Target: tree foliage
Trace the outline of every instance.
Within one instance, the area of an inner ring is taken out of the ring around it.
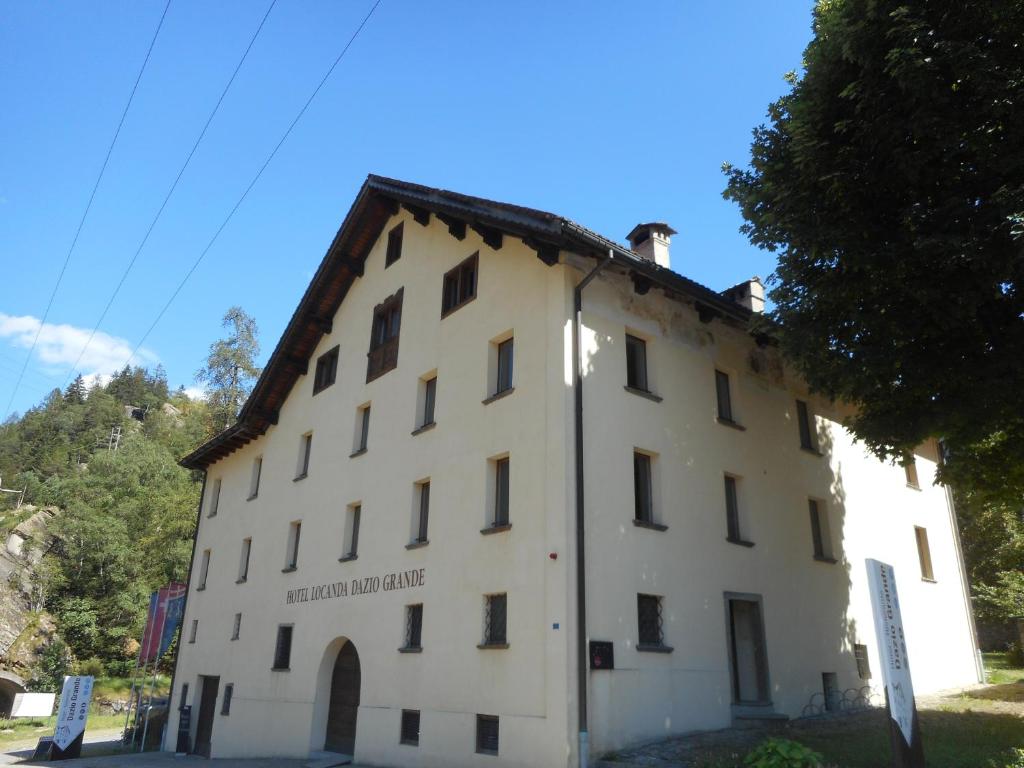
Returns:
[[[235,420],[241,404],[247,397],[261,372],[255,361],[260,349],[257,336],[258,330],[254,319],[237,306],[232,306],[223,317],[222,326],[231,329],[226,337],[215,342],[211,345],[206,365],[196,373],[196,381],[207,386],[207,395],[214,431],[230,426]]]
[[[751,242],[779,254],[771,292],[781,345],[814,390],[859,406],[849,426],[879,457],[898,458],[930,437],[943,439],[949,451],[942,479],[1019,508],[1024,494],[1024,354],[1024,2],[954,3],[919,0],[820,0],[814,14],[814,37],[806,51],[804,75],[790,77],[791,91],[769,107],[769,124],[755,130],[749,169],[727,168],[726,198],[739,203]]]

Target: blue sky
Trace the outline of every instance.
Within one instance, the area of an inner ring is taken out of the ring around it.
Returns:
[[[747,244],[736,205],[722,200],[722,161],[745,164],[753,127],[764,121],[767,104],[785,91],[784,72],[798,68],[810,34],[811,2],[490,2],[383,0],[354,45],[145,344],[136,362],[165,365],[171,385],[191,386],[228,306],[240,303],[259,323],[264,359],[269,355],[366,174],[375,173],[558,212],[619,241],[639,220],[666,220],[679,231],[672,244],[673,269],[716,289],[772,271],[775,259]],[[0,1],[0,329],[0,409],[6,406],[166,0],[49,4]],[[12,409],[21,412],[70,379],[74,362],[271,0],[173,0]],[[215,119],[77,370],[90,376],[120,368],[374,1],[278,0]]]

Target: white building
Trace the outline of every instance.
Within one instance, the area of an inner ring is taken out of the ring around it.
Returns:
[[[790,717],[844,704],[881,685],[864,558],[875,557],[895,566],[918,693],[977,681],[977,656],[953,512],[945,491],[931,483],[938,455],[930,443],[916,452],[916,472],[876,461],[842,429],[843,410],[814,396],[784,364],[770,339],[747,330],[764,294],[756,279],[719,294],[668,269],[670,227],[651,223],[633,229],[629,250],[554,214],[370,176],[357,197],[236,424],[182,460],[206,476],[165,748],[175,748],[181,704],[187,705],[188,749],[217,757],[352,752],[360,763],[400,766],[576,766],[582,729],[591,755],[684,732],[725,727],[741,718]],[[579,338],[580,381],[574,374],[576,298],[582,302]]]

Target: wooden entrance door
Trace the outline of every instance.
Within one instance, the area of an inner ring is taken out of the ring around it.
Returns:
[[[360,697],[361,671],[358,655],[352,643],[347,641],[338,654],[333,670],[324,750],[345,754],[350,756],[354,754],[357,715]]]
[[[196,730],[195,753],[209,758],[211,753],[212,734],[219,684],[219,676],[200,676],[201,689],[199,709]]]
[[[766,649],[760,600],[754,599],[729,598],[728,609],[733,696],[734,704],[751,704],[760,705],[771,704]]]

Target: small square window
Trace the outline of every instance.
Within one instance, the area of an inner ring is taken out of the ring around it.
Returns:
[[[273,670],[288,670],[290,667],[290,656],[292,643],[293,629],[293,625],[280,625],[278,628],[274,655]]]
[[[664,646],[663,622],[662,613],[662,598],[654,595],[638,594],[637,598],[638,614],[638,648],[660,648]]]
[[[502,646],[507,644],[507,594],[493,594],[485,596],[484,637],[483,646]]]
[[[728,374],[716,369],[715,374],[718,416],[719,420],[729,423],[734,423],[734,419],[731,396],[730,379]]]
[[[301,529],[301,521],[295,521],[289,524],[289,532],[287,556],[284,571],[294,571],[297,567]]]
[[[627,386],[645,392],[649,391],[647,365],[647,346],[644,340],[626,333]]]
[[[252,500],[258,497],[261,476],[263,456],[259,456],[254,459],[251,473],[250,490],[248,500]]]
[[[385,261],[385,269],[401,258],[403,240],[404,222],[391,229],[388,235],[388,240]]]
[[[480,754],[497,755],[499,752],[499,719],[497,716],[477,714],[476,727],[476,752]]]
[[[213,481],[208,499],[208,517],[214,517],[218,513],[219,501],[221,490],[222,480],[218,478]]]
[[[311,432],[301,436],[300,443],[297,471],[295,479],[298,480],[305,478],[308,474],[311,454],[312,438]]]
[[[854,644],[854,654],[857,666],[858,675],[861,680],[869,680],[872,676],[870,666],[867,646],[863,644]]]
[[[406,608],[405,649],[421,649],[421,643],[423,608],[423,604],[407,605]]]
[[[935,580],[927,531],[924,527],[915,527],[915,536],[917,545],[922,580],[933,581]]]
[[[251,538],[245,538],[242,542],[237,583],[242,583],[246,581],[248,574],[252,542]]]
[[[199,573],[199,582],[196,590],[204,590],[206,587],[209,567],[211,556],[211,550],[207,549],[203,551],[202,556],[201,565]]]
[[[445,274],[443,282],[442,311],[442,318],[469,302],[476,296],[478,261],[478,252],[474,254]]]
[[[801,448],[808,451],[817,452],[813,431],[811,427],[812,419],[807,402],[798,399],[796,402],[800,443]]]
[[[414,746],[419,746],[420,724],[420,710],[402,710],[400,736],[400,743],[405,745]]]
[[[314,377],[313,395],[315,395],[333,384],[336,379],[339,354],[339,346],[336,346],[319,357],[317,360]]]
[[[223,694],[221,713],[222,716],[226,716],[230,715],[230,712],[233,695],[234,684],[229,683],[225,686]]]
[[[905,472],[907,486],[916,490],[920,490],[920,486],[916,464],[916,459],[913,454],[909,454],[904,459],[903,465]]]

